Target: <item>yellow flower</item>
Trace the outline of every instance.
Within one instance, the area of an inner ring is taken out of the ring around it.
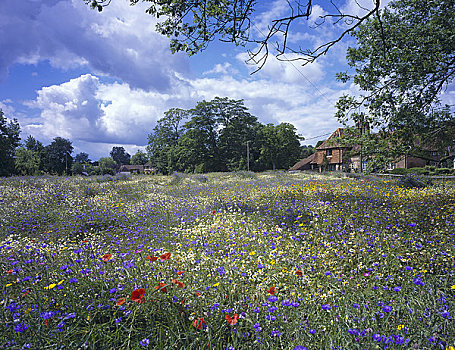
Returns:
[[[255,255],[255,251],[251,251],[249,254],[250,256]]]
[[[402,330],[400,329],[404,328],[404,325],[398,325],[397,330]]]
[[[216,283],[212,286],[214,287],[218,287],[220,285],[219,281],[218,283]]]
[[[50,289],[52,289],[57,285],[55,283],[51,284],[48,286],[43,288],[45,289],[48,290]]]
[[[455,290],[455,285],[452,285],[451,288],[453,290]]]

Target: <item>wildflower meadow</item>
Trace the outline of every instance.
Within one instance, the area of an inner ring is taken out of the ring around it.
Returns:
[[[395,181],[314,174],[274,172],[258,174],[240,172],[194,175],[111,177],[16,177],[0,179],[0,348],[15,349],[394,349],[455,349],[455,184],[443,181],[420,188],[405,188]]]

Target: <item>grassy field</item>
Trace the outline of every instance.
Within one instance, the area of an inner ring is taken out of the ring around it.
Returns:
[[[443,183],[420,189],[401,187],[389,180],[350,179],[339,176],[278,173],[255,174],[240,172],[227,174],[155,176],[139,176],[128,179],[33,177],[0,179],[0,348],[17,349],[198,349],[455,349],[455,185]]]

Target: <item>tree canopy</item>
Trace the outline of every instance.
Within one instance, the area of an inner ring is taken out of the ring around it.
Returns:
[[[362,134],[363,142],[376,141],[376,146],[372,145],[371,150],[378,149],[378,142],[383,142],[383,150],[393,155],[392,149],[396,146],[400,147],[403,155],[418,148],[447,146],[455,139],[453,106],[446,105],[441,102],[441,94],[454,81],[455,75],[455,2],[451,0],[395,0],[390,3],[388,8],[381,11],[379,17],[369,19],[354,32],[354,36],[357,40],[357,47],[349,48],[347,54],[348,63],[355,70],[355,74],[339,73],[338,78],[343,81],[352,80],[361,90],[361,96],[343,96],[337,103],[337,116],[340,121],[346,124],[353,120],[355,124],[367,124],[383,133],[381,137],[376,134]]]
[[[10,175],[14,173],[15,163],[14,157],[15,149],[19,146],[20,140],[20,128],[19,124],[16,119],[8,122],[1,108],[0,111],[0,176],[6,176]]]
[[[259,123],[256,117],[249,113],[242,100],[237,100],[217,97],[210,101],[201,101],[191,110],[171,109],[158,122],[153,131],[149,136],[149,143],[147,147],[150,157],[159,172],[166,174],[176,171],[199,172],[228,171],[234,171],[250,169],[258,171],[270,169],[286,169],[297,161],[301,155],[300,138],[296,133],[295,127],[287,123],[282,123],[277,126],[269,125],[265,126]],[[182,126],[182,120],[188,120]],[[263,131],[271,129],[269,133]]]
[[[158,23],[156,28],[159,33],[170,38],[170,45],[172,52],[182,51],[192,55],[204,50],[210,42],[217,39],[243,46],[249,43],[258,48],[249,52],[250,62],[258,65],[258,70],[264,65],[268,57],[269,52],[273,51],[280,59],[287,60],[285,53],[299,54],[297,58],[291,58],[302,60],[304,65],[327,53],[329,49],[369,18],[377,15],[381,4],[381,0],[372,0],[370,8],[366,8],[356,2],[363,15],[359,15],[354,9],[352,13],[344,13],[341,9],[346,1],[330,1],[327,7],[328,12],[321,15],[314,26],[341,24],[342,29],[335,38],[322,43],[316,47],[302,47],[301,43],[294,45],[292,40],[288,40],[288,37],[296,34],[296,29],[302,20],[309,20],[316,5],[315,0],[302,0],[288,1],[288,11],[283,16],[269,19],[265,33],[258,29],[255,22],[255,15],[261,4],[256,0],[214,0],[196,1],[174,0],[143,0],[151,4],[146,12],[159,19],[166,18]],[[113,0],[83,0],[87,4],[101,12]],[[130,0],[131,5],[137,4],[140,0]]]

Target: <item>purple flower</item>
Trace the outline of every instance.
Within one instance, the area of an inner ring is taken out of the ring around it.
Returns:
[[[272,336],[277,337],[279,337],[281,335],[279,331],[277,329],[273,329],[271,332]]]
[[[397,286],[393,288],[393,291],[397,292],[401,291],[401,287]]]
[[[141,342],[140,340],[140,345],[144,347],[147,347],[148,346],[150,341],[148,340],[150,339],[144,338]]]
[[[15,325],[14,330],[17,333],[23,333],[27,328],[28,330],[28,326],[22,323],[17,323],[19,324]]]
[[[284,306],[291,306],[292,304],[290,300],[288,299],[286,299],[282,301],[281,305]]]
[[[449,311],[446,310],[441,313],[441,314],[444,318],[451,319],[451,316]]]
[[[266,315],[265,318],[270,321],[274,321],[276,320],[276,316],[272,315]]]
[[[293,349],[296,350],[307,350],[307,348],[303,346],[297,346]]]
[[[414,283],[415,285],[419,285],[424,286],[425,284],[420,277],[416,277],[415,279],[414,277]]]
[[[324,310],[330,310],[331,308],[332,307],[328,304],[324,304],[320,307]]]
[[[383,311],[386,312],[391,312],[393,309],[391,306],[387,305],[386,304],[383,308]]]
[[[381,342],[381,341],[383,337],[381,334],[373,334],[372,337],[375,342]]]
[[[355,329],[349,329],[347,330],[349,334],[353,335],[357,335],[359,334],[357,330]]]
[[[352,306],[353,308],[358,309],[360,308],[360,305],[356,303],[355,302]]]
[[[260,313],[261,311],[260,307],[256,307],[254,310],[255,313]]]
[[[270,302],[274,302],[278,300],[278,298],[276,296],[272,295],[270,297],[269,295],[268,301]]]
[[[308,332],[313,335],[316,333],[316,330],[314,329],[312,329]]]
[[[255,325],[253,326],[256,332],[258,333],[262,331],[262,328],[259,323],[255,323],[257,324],[253,324]]]

